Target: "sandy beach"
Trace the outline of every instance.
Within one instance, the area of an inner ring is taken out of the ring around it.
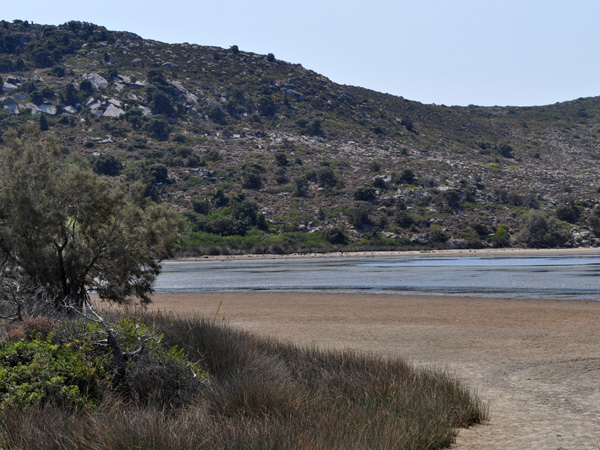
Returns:
[[[600,248],[586,247],[580,247],[578,248],[544,249],[509,248],[463,249],[450,249],[417,251],[413,250],[407,251],[382,251],[348,252],[311,253],[275,254],[206,255],[201,257],[181,258],[176,260],[183,261],[246,260],[279,259],[319,258],[364,257],[404,257],[445,256],[449,257],[462,256],[531,256],[554,255],[579,255],[600,254]]]
[[[422,296],[302,293],[180,293],[156,294],[150,309],[181,314],[198,314],[214,318],[220,303],[219,319],[259,334],[303,345],[314,345],[324,348],[349,348],[390,357],[401,357],[419,366],[441,368],[454,373],[490,404],[491,421],[460,432],[454,449],[600,449],[600,350],[600,302],[580,301],[527,300]]]

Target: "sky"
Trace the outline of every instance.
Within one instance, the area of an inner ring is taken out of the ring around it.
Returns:
[[[339,0],[308,0],[293,2],[282,0],[159,1],[153,0],[105,0],[98,2],[52,0],[5,1],[0,19],[8,20],[21,19],[36,23],[57,25],[73,20],[89,22],[117,31],[131,31],[145,38],[170,43],[190,43],[228,48],[237,44],[240,50],[262,54],[273,53],[278,59],[298,64],[323,75],[337,83],[364,87],[428,104],[498,106],[535,106],[600,95],[600,25],[600,3],[596,0],[410,0]]]

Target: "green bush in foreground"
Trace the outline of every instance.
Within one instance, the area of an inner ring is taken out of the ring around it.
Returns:
[[[50,319],[26,317],[23,322],[7,330],[0,344],[0,408],[15,407],[24,408],[53,405],[69,409],[96,408],[110,392],[126,401],[141,405],[177,406],[185,403],[185,397],[191,393],[198,382],[206,379],[206,373],[186,358],[182,349],[176,346],[165,347],[161,344],[162,336],[155,328],[130,318],[122,318],[113,325],[123,351],[128,356],[125,375],[118,374],[112,349],[108,344],[100,324],[82,320],[64,319],[60,324]]]
[[[270,340],[266,340],[221,324],[197,318],[174,318],[162,316],[145,316],[144,322],[162,334],[162,348],[180,348],[181,354],[198,355],[210,376],[210,383],[195,383],[193,389],[171,387],[168,370],[152,370],[157,364],[141,360],[134,378],[149,389],[157,385],[166,392],[181,389],[183,402],[167,405],[158,397],[146,396],[147,402],[129,401],[109,391],[97,407],[73,411],[54,402],[25,408],[4,406],[0,411],[0,448],[21,450],[45,448],[127,449],[138,448],[167,449],[293,449],[316,448],[341,449],[435,449],[449,446],[453,441],[458,427],[480,422],[486,418],[486,410],[476,398],[453,378],[445,373],[416,369],[401,361],[358,355],[350,351],[327,352],[311,348],[300,348]]]
[[[23,407],[32,406],[42,406],[48,403],[52,403],[62,407],[79,408],[86,406],[92,406],[102,399],[103,391],[107,388],[109,371],[106,356],[94,350],[89,342],[77,340],[61,344],[53,344],[49,338],[43,339],[9,341],[0,345],[0,407],[15,406]]]

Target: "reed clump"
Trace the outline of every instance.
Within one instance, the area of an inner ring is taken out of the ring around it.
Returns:
[[[0,411],[0,447],[10,449],[170,449],[433,449],[448,447],[453,442],[459,427],[466,427],[487,419],[487,409],[472,392],[447,373],[414,368],[402,361],[344,351],[324,351],[314,348],[302,348],[259,337],[217,321],[196,317],[177,317],[147,314],[139,319],[161,331],[164,346],[182,348],[188,359],[193,360],[209,374],[208,382],[198,383],[192,391],[188,384],[182,383],[183,393],[169,392],[178,400],[171,404],[165,401],[164,392],[155,403],[151,394],[144,397],[149,401],[138,402],[109,391],[97,408],[67,409],[51,404],[26,408],[7,407]],[[141,380],[158,384],[162,371],[156,361],[149,361],[153,376]],[[144,373],[144,361],[136,365],[137,377]]]

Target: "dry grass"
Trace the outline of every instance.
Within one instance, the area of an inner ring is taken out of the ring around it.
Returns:
[[[182,406],[170,407],[161,404],[131,405],[110,397],[95,411],[70,412],[54,408],[20,410],[13,409],[0,412],[0,445],[7,449],[180,449],[184,448],[305,449],[350,449],[354,448],[433,449],[449,446],[454,440],[457,428],[486,420],[487,411],[471,392],[445,373],[417,370],[402,362],[344,352],[326,352],[311,348],[300,348],[261,338],[221,324],[199,318],[175,318],[159,315],[144,317],[159,326],[165,334],[165,343],[181,345],[191,358],[199,358],[212,376],[211,383],[200,388]]]

